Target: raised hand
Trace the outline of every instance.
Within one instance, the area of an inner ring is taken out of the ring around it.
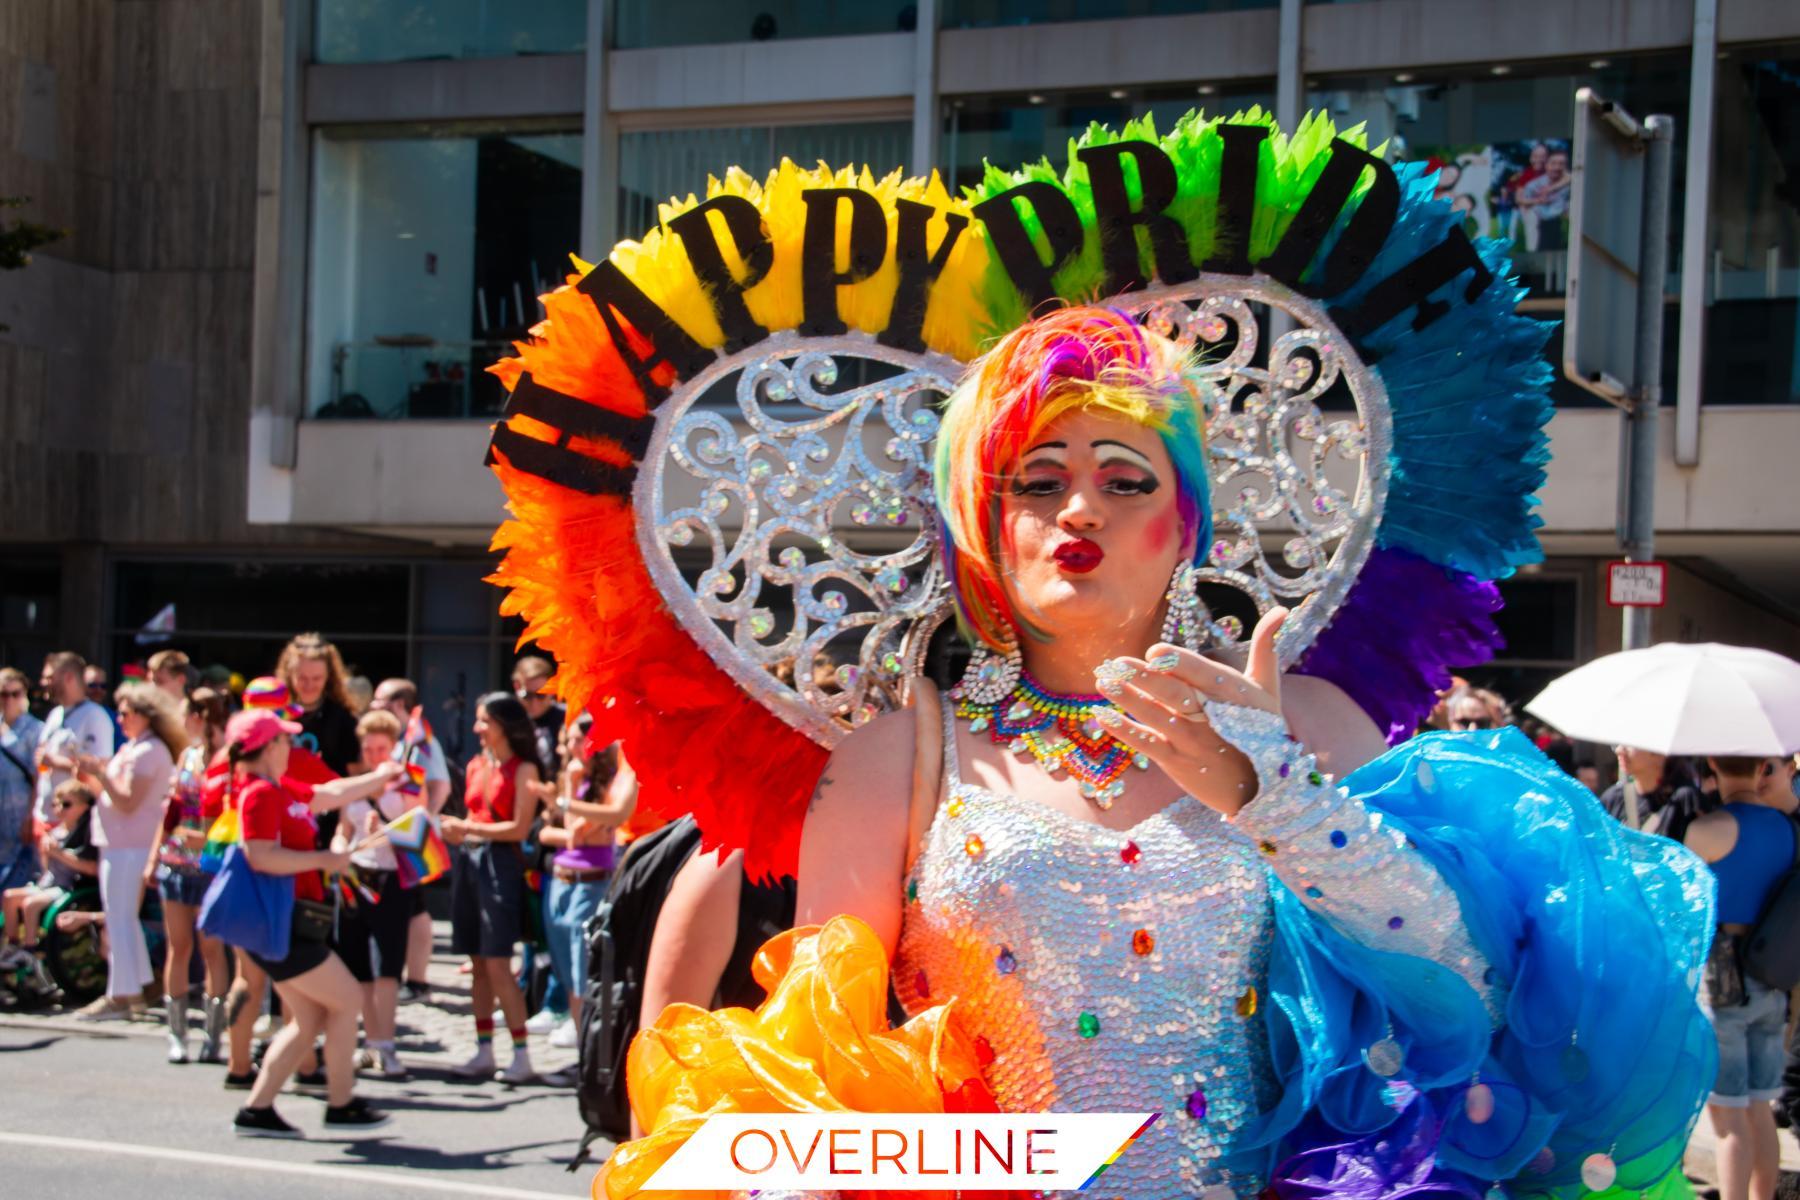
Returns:
[[[1214,728],[1205,705],[1233,705],[1281,718],[1279,661],[1275,652],[1275,636],[1289,612],[1278,608],[1263,616],[1252,635],[1244,671],[1163,642],[1151,647],[1143,659],[1124,657],[1107,661],[1096,673],[1097,686],[1116,708],[1095,714],[1114,736],[1131,749],[1145,754],[1179,787],[1221,812],[1233,815],[1254,796],[1247,789],[1225,794],[1205,776],[1218,764],[1223,744],[1235,744],[1232,735]]]

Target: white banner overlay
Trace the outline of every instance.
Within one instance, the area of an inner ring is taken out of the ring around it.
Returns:
[[[731,1114],[711,1116],[648,1181],[647,1190],[942,1190],[1079,1191],[1120,1156],[1157,1117],[1155,1113],[927,1114],[825,1113],[821,1114]]]

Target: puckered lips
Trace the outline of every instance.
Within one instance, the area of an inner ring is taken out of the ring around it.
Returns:
[[[1099,545],[1087,539],[1077,538],[1061,543],[1053,552],[1053,558],[1064,571],[1076,574],[1086,574],[1098,568],[1104,556],[1104,552]]]

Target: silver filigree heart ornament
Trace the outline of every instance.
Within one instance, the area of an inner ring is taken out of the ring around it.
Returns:
[[[635,487],[638,539],[653,578],[685,630],[752,695],[795,728],[829,748],[850,729],[902,704],[906,681],[919,673],[930,636],[950,613],[931,483],[931,461],[941,406],[962,368],[954,359],[895,350],[859,333],[819,339],[785,331],[717,361],[673,391],[656,412],[656,427]]]
[[[1191,377],[1204,403],[1212,492],[1213,539],[1194,577],[1248,598],[1259,616],[1281,605],[1294,610],[1276,637],[1281,666],[1292,666],[1316,640],[1343,602],[1373,548],[1391,476],[1392,416],[1385,387],[1320,305],[1263,276],[1243,277],[1206,274],[1194,281],[1115,297],[1110,303],[1136,315],[1147,328],[1193,350],[1198,364]],[[1245,640],[1244,621],[1230,614],[1215,617],[1202,599],[1196,613],[1208,644],[1226,649]],[[1270,324],[1279,330],[1260,366],[1257,352]]]
[[[963,371],[955,359],[895,350],[862,333],[818,338],[785,331],[716,361],[675,389],[663,404],[633,493],[639,543],[650,571],[679,623],[716,662],[771,711],[828,749],[851,729],[903,703],[907,680],[919,673],[931,635],[951,613],[930,475],[940,405]],[[1204,275],[1194,281],[1117,296],[1108,301],[1196,353],[1192,382],[1205,405],[1215,533],[1196,578],[1245,596],[1259,615],[1281,604],[1296,610],[1277,639],[1283,665],[1297,661],[1341,604],[1372,548],[1388,484],[1391,419],[1385,389],[1319,305],[1263,277]],[[1209,644],[1227,648],[1244,637],[1243,623],[1198,602],[1196,616]],[[1261,323],[1274,314],[1279,333],[1270,341]]]

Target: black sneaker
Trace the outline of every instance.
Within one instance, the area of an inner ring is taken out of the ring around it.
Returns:
[[[259,1108],[241,1107],[234,1118],[233,1130],[236,1135],[244,1137],[285,1138],[299,1138],[303,1136],[300,1130],[286,1122],[277,1114],[272,1106]]]
[[[392,1117],[368,1106],[365,1100],[359,1097],[354,1097],[343,1106],[327,1106],[324,1123],[327,1128],[337,1130],[364,1131],[375,1129],[390,1124]]]
[[[321,1094],[327,1090],[327,1077],[323,1069],[319,1068],[307,1073],[298,1073],[293,1077],[292,1084],[293,1090],[304,1093]]]
[[[250,1090],[254,1085],[257,1075],[255,1071],[241,1073],[228,1072],[223,1081],[223,1087],[227,1090]]]
[[[412,1003],[429,1002],[431,998],[431,988],[427,985],[408,981],[402,985],[400,993],[400,1000],[405,1003]]]

